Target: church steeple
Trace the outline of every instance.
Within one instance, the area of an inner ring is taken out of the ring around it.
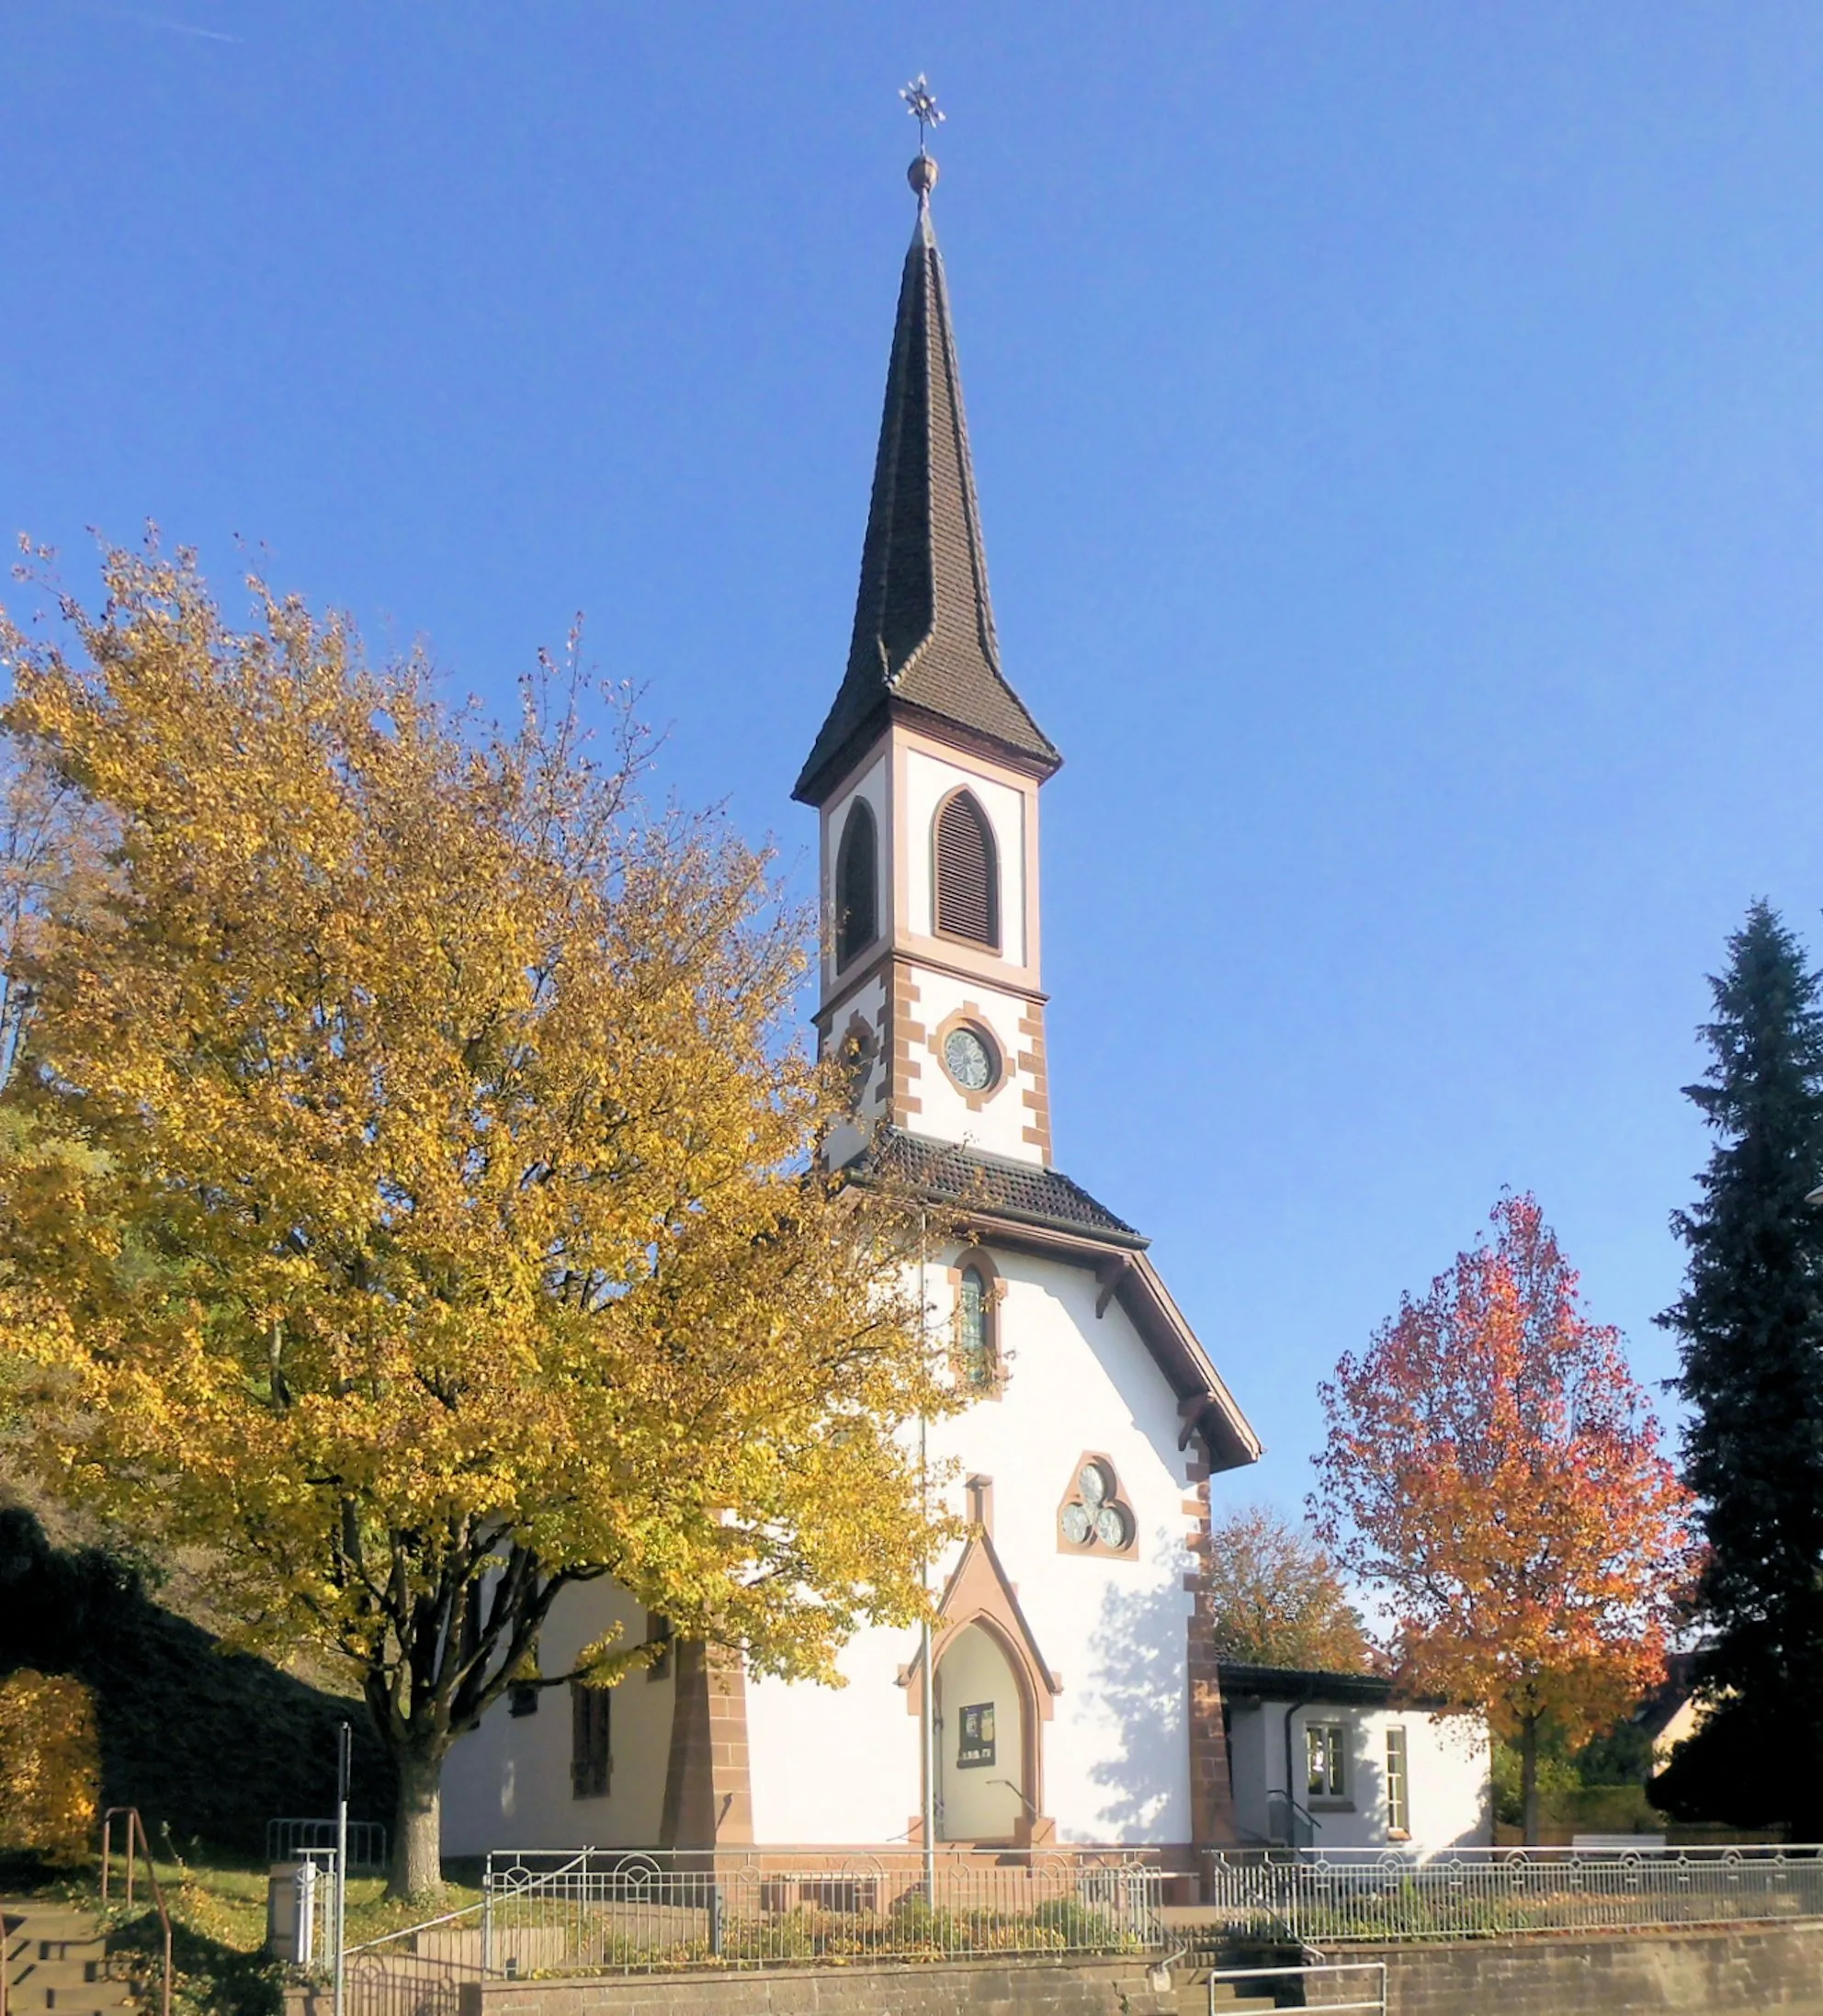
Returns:
[[[897,715],[1047,776],[1062,759],[1008,683],[1000,666],[943,262],[931,222],[929,198],[937,164],[922,152],[910,171],[920,206],[902,273],[850,652],[843,683],[796,785],[794,798],[816,804],[833,777]]]
[[[951,328],[946,280],[929,218],[936,165],[923,150],[910,170],[920,210],[900,286],[853,636],[844,677],[793,794],[821,813],[822,985],[817,1017],[821,1048],[852,1065],[853,1119],[832,1132],[827,1150],[838,1167],[900,1133],[1042,1169],[1051,1157],[1038,895],[1039,788],[1062,760],[1001,673]],[[935,110],[922,80],[906,94],[923,128]]]

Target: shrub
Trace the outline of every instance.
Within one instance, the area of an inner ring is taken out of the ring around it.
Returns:
[[[78,1861],[93,1844],[100,1773],[95,1714],[89,1690],[74,1679],[23,1670],[0,1683],[0,1847],[31,1850],[51,1861]]]

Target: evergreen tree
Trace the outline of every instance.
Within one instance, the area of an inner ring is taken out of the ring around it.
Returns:
[[[1684,1438],[1685,1478],[1701,1501],[1700,1522],[1710,1549],[1698,1597],[1707,1639],[1697,1659],[1697,1681],[1717,1705],[1654,1787],[1654,1800],[1675,1814],[1754,1827],[1783,1819],[1805,1840],[1823,1819],[1823,1717],[1817,1714],[1817,1679],[1823,1671],[1823,1211],[1806,1199],[1823,1179],[1823,1025],[1818,975],[1807,969],[1801,946],[1762,900],[1730,941],[1728,968],[1713,984],[1716,1016],[1704,1031],[1714,1058],[1703,1082],[1685,1089],[1718,1138],[1694,1208],[1672,1220],[1690,1252],[1684,1293],[1659,1320],[1681,1339],[1681,1392],[1693,1410]]]

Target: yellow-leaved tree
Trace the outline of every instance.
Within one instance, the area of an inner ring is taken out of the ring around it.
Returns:
[[[401,1776],[392,1891],[421,1894],[437,1883],[438,1781],[448,1747],[512,1682],[536,1672],[538,1627],[566,1585],[609,1574],[689,1638],[736,1648],[755,1671],[830,1677],[844,1638],[862,1621],[910,1623],[922,1613],[921,1561],[937,1538],[900,1426],[945,1407],[905,1284],[903,1227],[815,1173],[814,1145],[837,1094],[789,1034],[803,935],[777,906],[766,863],[714,817],[651,812],[637,792],[641,747],[624,697],[608,696],[606,753],[584,734],[585,690],[550,666],[528,684],[523,725],[504,734],[441,704],[424,664],[368,665],[348,626],[255,588],[249,628],[227,624],[190,558],[111,553],[99,611],[64,600],[60,630],[6,633],[11,748],[101,839],[40,895],[11,960],[29,1009],[1,1107],[15,1149],[0,1161],[0,1340],[29,1372],[27,1426],[45,1477],[140,1535],[205,1550],[248,1643],[308,1639],[350,1663]],[[574,1677],[609,1684],[648,1653],[604,1640],[583,1653]]]

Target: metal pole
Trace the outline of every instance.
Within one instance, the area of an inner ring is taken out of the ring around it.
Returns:
[[[923,1792],[922,1818],[926,1898],[931,1909],[935,1909],[934,1779],[936,1757],[932,1633],[927,1620],[922,1627],[922,1657],[923,1671],[923,1707],[922,1734],[923,1749]]]
[[[334,2016],[345,2016],[345,1971],[348,1803],[352,1760],[352,1731],[346,1720],[338,1723],[337,1762],[336,1845],[333,1903],[334,1938]]]
[[[935,1852],[935,1769],[936,1763],[934,1639],[927,1614],[920,1630],[923,1681],[921,1725],[923,1795],[921,1819],[927,1908],[934,1913],[936,1908]],[[920,1212],[919,1266],[920,1323],[925,1333],[925,1355],[929,1355],[925,1215]],[[919,1420],[921,1507],[928,1518],[928,1422],[922,1413]],[[929,1597],[929,1559],[927,1548],[921,1562],[921,1582]]]

